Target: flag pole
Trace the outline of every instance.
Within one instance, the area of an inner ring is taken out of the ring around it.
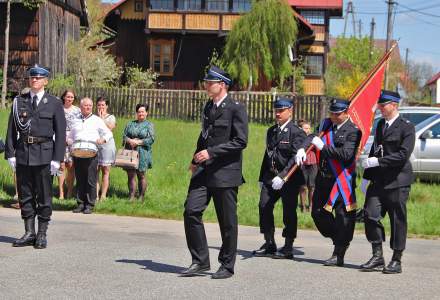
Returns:
[[[397,43],[396,41],[389,50],[385,53],[381,59],[373,68],[367,75],[365,78],[358,86],[349,98],[350,104],[351,105],[351,101],[356,101],[357,96],[362,92],[371,81],[374,76],[379,70],[383,65],[384,63],[388,63],[392,53],[396,49]],[[294,164],[289,171],[283,179],[285,182],[289,180],[291,176],[295,173],[298,168],[298,164]],[[314,147],[312,143],[307,149],[305,153],[309,153]],[[320,138],[324,135],[325,129],[323,128],[319,135]]]

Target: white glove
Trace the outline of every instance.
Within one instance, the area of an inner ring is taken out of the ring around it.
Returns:
[[[281,177],[277,176],[272,179],[272,188],[275,190],[280,190],[284,184],[285,183],[283,179]]]
[[[16,168],[16,158],[14,157],[10,157],[12,158],[8,158],[8,162],[12,170],[15,172]]]
[[[323,150],[322,149],[324,145],[324,142],[319,137],[315,136],[312,140],[312,144],[316,146],[319,150]]]
[[[366,195],[367,189],[369,182],[370,181],[366,179],[362,179],[361,184],[361,190],[364,195]]]
[[[260,190],[263,186],[263,182],[259,181],[258,183],[260,188]]]
[[[58,173],[59,167],[60,169],[60,163],[57,161],[51,161],[50,166],[50,172],[52,176],[56,176]]]
[[[376,157],[370,157],[368,158],[363,160],[361,164],[364,169],[366,169],[379,166],[378,158]]]
[[[295,157],[296,163],[299,167],[300,166],[306,161],[307,155],[304,149],[302,148],[298,150],[296,155]]]

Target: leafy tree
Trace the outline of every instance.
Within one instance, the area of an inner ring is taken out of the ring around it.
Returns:
[[[132,66],[127,68],[126,66],[125,73],[127,80],[126,85],[128,88],[143,89],[149,89],[155,87],[155,82],[159,74],[156,73],[150,68],[145,71],[138,66]]]
[[[263,75],[269,80],[277,80],[281,86],[286,77],[292,75],[293,71],[292,63],[290,62],[288,53],[290,45],[294,45],[297,37],[298,28],[291,8],[285,0],[253,0],[251,11],[240,18],[234,25],[227,38],[223,58],[223,62],[227,65],[227,69],[232,76],[237,79],[241,86],[246,86],[251,90],[253,83],[258,82],[259,75]]]
[[[113,86],[119,83],[119,80],[123,70],[115,62],[114,57],[107,53],[107,50],[96,44],[106,38],[106,35],[102,32],[103,24],[102,11],[100,7],[100,0],[90,0],[87,2],[88,8],[89,27],[86,32],[82,32],[80,40],[76,41],[71,40],[68,42],[67,67],[68,73],[75,77],[75,83],[81,87],[91,86],[102,87],[106,87]]]

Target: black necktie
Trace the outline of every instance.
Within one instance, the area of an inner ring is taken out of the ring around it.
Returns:
[[[389,126],[389,124],[387,121],[386,123],[383,130],[383,134],[384,136]]]
[[[34,95],[32,99],[32,107],[34,111],[37,109],[37,103],[38,99],[37,95]]]
[[[215,104],[213,104],[210,112],[211,116],[211,119],[214,119],[217,108],[217,105]]]

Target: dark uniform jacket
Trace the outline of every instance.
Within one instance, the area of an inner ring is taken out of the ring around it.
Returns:
[[[278,125],[274,125],[267,130],[266,141],[266,150],[263,159],[260,171],[259,181],[271,186],[273,177],[277,176],[284,178],[295,163],[295,156],[297,152],[303,145],[306,138],[306,133],[291,121],[289,121],[281,132],[279,132]],[[288,182],[301,185],[305,182],[300,170],[297,170]]]
[[[200,151],[206,149],[210,155],[210,159],[201,165],[206,179],[206,186],[211,187],[235,187],[241,185],[244,181],[242,174],[242,151],[247,146],[248,134],[248,117],[244,106],[227,96],[216,110],[212,114],[213,101],[208,101],[203,110],[202,130],[199,136],[195,153]]]
[[[356,158],[357,152],[360,142],[362,134],[360,130],[349,120],[338,129],[334,135],[334,146],[324,145],[324,146],[320,153],[320,159],[319,166],[320,172],[323,176],[328,177],[334,177],[333,173],[330,166],[328,165],[327,158],[335,159],[341,163],[343,167],[348,167],[352,165]],[[355,183],[356,177],[355,170],[352,176],[352,185],[356,184]]]
[[[46,93],[42,97],[35,112],[32,110],[32,100],[29,92],[15,98],[16,103],[13,107],[9,119],[7,132],[5,158],[16,157],[16,162],[23,165],[34,166],[49,164],[51,160],[60,162],[64,158],[66,138],[66,122],[62,102],[57,98]],[[14,106],[16,106],[18,117],[23,124],[31,120],[29,129],[25,131],[21,131],[15,119],[14,110]],[[28,144],[26,141],[28,136],[40,138],[42,142]]]
[[[364,171],[364,178],[382,185],[386,189],[392,189],[411,185],[414,181],[414,177],[411,164],[409,160],[414,148],[415,142],[415,127],[411,122],[399,116],[383,134],[383,129],[385,125],[385,119],[381,119],[378,123],[376,130],[373,144],[370,150],[369,157],[378,157],[379,167],[369,168]]]

